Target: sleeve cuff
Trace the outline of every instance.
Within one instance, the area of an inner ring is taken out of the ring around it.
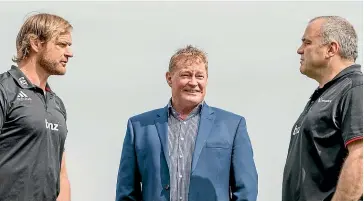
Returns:
[[[349,146],[347,145],[353,142],[358,140],[362,140],[363,138],[363,136],[357,136],[355,137],[354,137],[350,139],[345,142],[345,147]]]

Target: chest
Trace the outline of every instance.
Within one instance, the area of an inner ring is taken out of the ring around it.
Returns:
[[[57,135],[64,136],[67,131],[66,123],[65,118],[65,112],[61,108],[61,106],[57,103],[55,94],[50,93],[44,94],[38,91],[22,89],[15,92],[8,101],[8,107],[6,113],[3,129],[3,131],[18,129],[20,131],[25,134],[30,133],[38,134],[41,133],[47,133]]]
[[[199,120],[200,119],[198,115],[195,115],[195,116],[185,120],[181,120],[173,117],[173,116],[169,117],[168,122],[168,134],[169,144],[173,146],[181,143],[194,144],[198,132]]]
[[[314,93],[311,98],[306,105],[303,111],[298,119],[292,129],[291,134],[293,138],[297,138],[298,136],[307,135],[306,137],[317,138],[327,138],[340,132],[341,124],[341,109],[340,103],[343,92],[342,90],[338,90],[343,86],[336,85],[322,92],[316,94]]]

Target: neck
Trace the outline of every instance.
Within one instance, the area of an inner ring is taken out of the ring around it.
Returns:
[[[186,119],[188,116],[198,104],[184,105],[180,103],[177,101],[173,100],[173,97],[172,99],[172,106],[179,114],[182,119]]]
[[[343,70],[348,67],[354,64],[354,62],[352,61],[342,61],[338,62],[334,65],[328,65],[328,67],[324,68],[319,72],[317,77],[316,80],[319,84],[319,88],[321,88],[327,83],[330,81],[336,76]]]
[[[45,91],[46,86],[49,75],[44,71],[42,67],[39,66],[35,60],[35,58],[29,58],[25,60],[20,62],[19,64],[19,68],[27,78],[33,85],[37,86]]]

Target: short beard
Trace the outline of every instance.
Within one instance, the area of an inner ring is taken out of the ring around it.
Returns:
[[[43,51],[39,56],[37,62],[40,66],[47,74],[52,75],[64,75],[64,72],[57,70],[57,66],[60,64],[58,62],[50,60],[51,59],[46,58],[46,55]]]

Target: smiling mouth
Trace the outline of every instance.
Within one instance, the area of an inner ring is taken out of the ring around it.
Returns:
[[[198,90],[184,90],[184,92],[191,93],[200,93],[200,91]]]

